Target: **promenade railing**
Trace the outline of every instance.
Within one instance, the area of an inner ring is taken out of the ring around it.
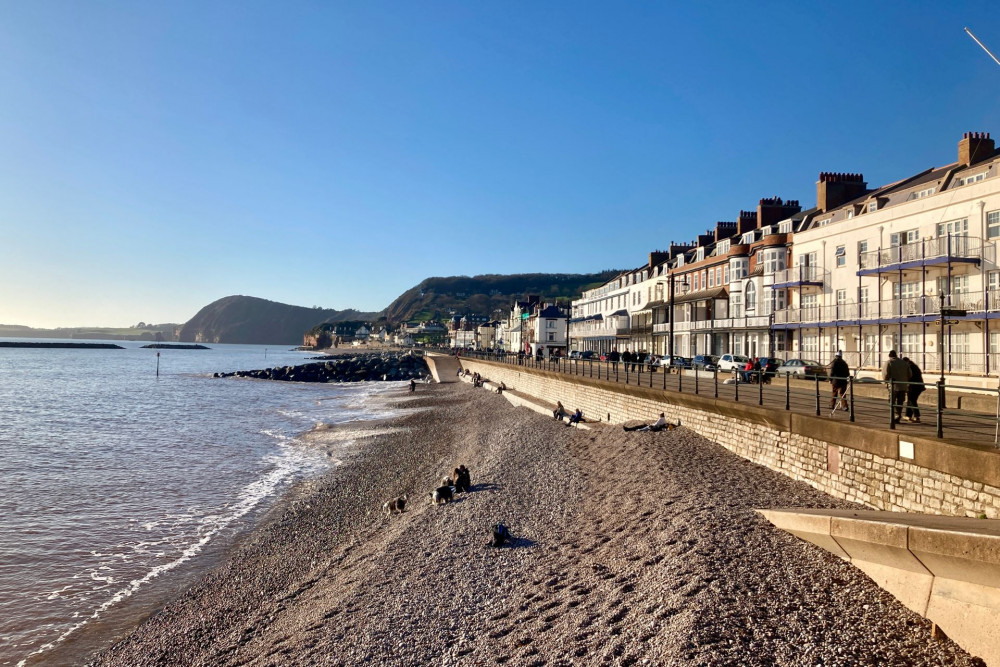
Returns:
[[[596,359],[542,358],[513,353],[463,350],[459,355],[510,365],[646,388],[700,395],[800,412],[897,429],[902,422],[934,425],[936,437],[967,440],[970,444],[997,444],[1000,439],[1000,385],[993,390],[929,379],[921,383],[882,382],[868,378],[848,377],[842,392],[834,393],[829,378],[822,376],[795,378],[789,375],[776,376],[772,370],[725,371],[684,368],[667,368],[634,361],[608,361]],[[959,408],[960,402],[970,396],[976,396],[981,406],[994,401],[998,409],[993,412]],[[910,392],[920,386],[922,391]]]

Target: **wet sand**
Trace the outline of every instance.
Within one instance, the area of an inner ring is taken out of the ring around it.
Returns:
[[[773,528],[752,510],[759,507],[852,507],[742,459],[686,430],[627,433],[613,426],[579,431],[509,404],[500,396],[459,383],[419,386],[414,398],[400,394],[406,405],[423,408],[386,423],[360,427],[370,435],[347,464],[297,488],[233,551],[231,559],[95,660],[96,665],[600,665],[971,665],[971,658],[951,642],[931,639],[929,622],[908,611],[856,569],[825,552]],[[446,506],[430,506],[427,494],[460,462],[471,468],[473,489]],[[512,547],[486,548],[492,526],[502,519],[518,539]],[[380,509],[384,500],[407,492],[408,511],[388,518]]]

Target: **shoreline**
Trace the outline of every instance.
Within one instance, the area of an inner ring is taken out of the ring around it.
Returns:
[[[245,540],[250,537],[278,511],[298,487],[335,472],[357,452],[357,440],[388,431],[385,425],[398,418],[384,416],[340,422],[314,424],[312,428],[299,432],[295,437],[307,446],[327,455],[329,468],[285,484],[274,494],[268,497],[206,543],[194,557],[153,578],[121,601],[105,610],[96,619],[85,616],[86,622],[70,631],[63,639],[57,639],[42,653],[31,653],[10,664],[39,665],[76,665],[92,659],[129,634],[166,605],[203,580],[206,576],[226,563]],[[376,398],[379,406],[375,411],[394,410],[405,390],[401,382],[399,389],[388,391]]]
[[[511,406],[501,397],[460,383],[422,386],[404,405],[420,408],[391,419],[342,467],[293,487],[222,564],[93,661],[92,665],[249,664],[568,664],[632,663],[646,659],[652,664],[856,664],[878,659],[891,664],[973,664],[952,642],[933,642],[928,622],[911,613],[850,565],[771,527],[753,511],[757,506],[853,507],[741,459],[682,428],[661,433],[627,433],[611,427],[581,432]],[[440,508],[427,504],[426,493],[459,462],[471,467],[473,491]],[[486,549],[491,527],[500,519],[519,539],[513,548]],[[405,514],[385,517],[380,503],[405,491],[411,499]]]

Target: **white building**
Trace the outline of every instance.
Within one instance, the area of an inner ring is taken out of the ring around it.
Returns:
[[[793,353],[827,361],[839,349],[854,367],[879,368],[892,348],[915,361],[925,371],[980,375],[997,374],[1000,353],[1000,272],[997,267],[995,242],[1000,233],[1000,159],[989,134],[967,133],[959,143],[957,162],[929,170],[870,191],[860,174],[821,174],[817,186],[818,210],[804,230],[795,235],[794,262],[781,281],[790,288],[789,309],[776,314],[774,328],[786,335]],[[945,306],[966,312],[946,317],[943,336],[939,313],[942,297]]]

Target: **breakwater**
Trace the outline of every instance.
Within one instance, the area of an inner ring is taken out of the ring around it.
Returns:
[[[32,349],[126,349],[119,345],[107,343],[82,343],[60,342],[30,342],[8,341],[0,341],[0,347]]]
[[[429,373],[424,358],[408,353],[367,353],[341,357],[319,357],[325,361],[293,366],[282,366],[266,369],[239,371],[228,373],[215,373],[213,377],[238,377],[282,381],[327,383],[332,382],[394,381],[424,378]]]

